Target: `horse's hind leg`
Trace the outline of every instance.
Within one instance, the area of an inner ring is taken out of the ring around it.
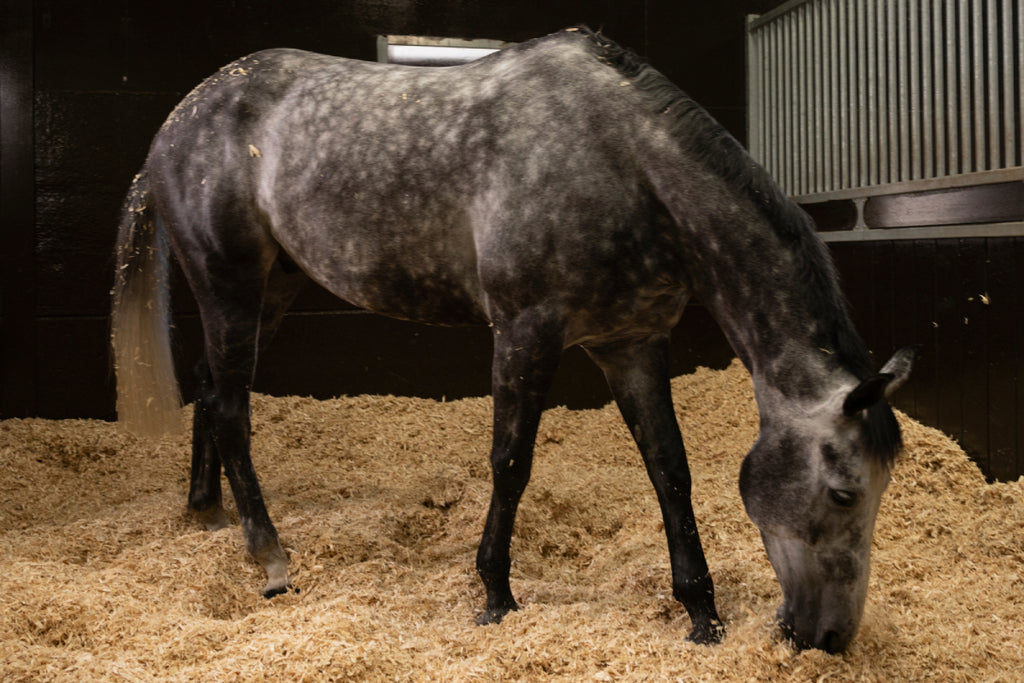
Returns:
[[[210,530],[216,530],[229,525],[222,503],[221,476],[221,460],[215,445],[211,420],[211,412],[216,404],[216,398],[213,386],[213,381],[205,353],[203,354],[195,369],[198,386],[194,403],[191,478],[188,502],[189,511]]]
[[[240,254],[233,259],[206,254],[201,266],[190,262],[186,255],[182,262],[198,304],[203,324],[205,360],[208,367],[207,383],[197,401],[197,419],[194,428],[199,439],[194,450],[193,497],[190,502],[193,507],[206,506],[206,518],[219,522],[223,513],[216,504],[219,495],[218,458],[224,469],[239,513],[248,552],[265,568],[268,579],[263,595],[270,597],[288,590],[287,559],[266,509],[250,453],[250,392],[255,366],[260,323],[268,265],[244,261]]]
[[[189,498],[189,509],[209,530],[216,530],[229,525],[222,503],[221,476],[222,467],[221,459],[214,442],[210,414],[215,401],[215,394],[212,375],[204,352],[195,369],[198,385],[194,407],[193,428],[193,452]],[[276,331],[285,313],[297,295],[309,280],[307,276],[293,267],[283,266],[279,260],[269,274],[263,297],[259,349],[264,348]]]
[[[671,561],[674,597],[686,607],[693,625],[689,639],[700,644],[720,641],[723,629],[715,607],[713,585],[699,537],[691,501],[691,480],[682,439],[671,398],[668,368],[668,335],[659,335],[639,342],[621,343],[587,351],[603,371],[622,414],[640,449],[650,478],[656,490],[664,521]]]
[[[529,311],[519,316],[512,324],[496,324],[494,328],[494,348],[492,374],[494,421],[491,459],[493,482],[491,502],[477,556],[477,570],[486,590],[486,610],[477,620],[478,624],[498,623],[509,611],[518,609],[509,585],[511,537],[518,505],[529,479],[535,438],[546,394],[557,367],[562,349],[561,329]]]

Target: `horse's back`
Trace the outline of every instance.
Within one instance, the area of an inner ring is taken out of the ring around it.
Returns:
[[[162,149],[177,160],[176,176],[230,203],[253,206],[267,239],[282,247],[316,281],[345,300],[385,314],[430,322],[463,323],[486,321],[502,296],[507,307],[525,306],[560,286],[562,298],[584,306],[596,279],[615,282],[594,269],[612,267],[623,258],[615,251],[651,222],[651,199],[640,176],[634,140],[638,137],[640,109],[621,74],[595,57],[584,36],[565,31],[459,67],[427,68],[377,64],[284,49],[259,52],[234,62],[199,86],[175,111],[163,133]]]

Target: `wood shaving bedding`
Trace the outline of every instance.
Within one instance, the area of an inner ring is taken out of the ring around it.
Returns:
[[[291,579],[300,591],[265,601],[260,595],[264,572],[246,554],[238,525],[210,534],[185,515],[190,449],[188,438],[140,441],[99,420],[7,420],[0,422],[0,463],[6,479],[0,494],[0,671],[5,681],[160,680],[616,681],[621,680],[890,680],[1018,681],[1024,664],[1024,481],[991,485],[952,440],[899,414],[907,446],[883,500],[874,539],[871,583],[862,628],[846,654],[799,652],[781,638],[773,622],[782,595],[755,528],[744,513],[736,485],[740,462],[757,435],[757,421],[749,377],[736,363],[725,371],[701,370],[673,381],[676,406],[690,458],[695,509],[727,633],[722,645],[706,648],[685,642],[690,619],[671,595],[668,557],[658,505],[635,447],[614,406],[580,412],[559,408],[545,412],[537,441],[533,479],[525,494],[513,542],[512,588],[523,607],[498,626],[473,626],[485,599],[473,563],[489,495],[490,399],[446,401],[360,395],[324,401],[254,395],[253,456],[272,518],[290,555]]]

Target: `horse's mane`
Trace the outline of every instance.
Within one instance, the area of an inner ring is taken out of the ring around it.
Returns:
[[[647,95],[653,109],[665,117],[671,133],[693,157],[751,200],[793,255],[811,298],[808,302],[812,313],[821,323],[817,346],[832,350],[837,363],[861,381],[873,373],[872,364],[866,347],[851,323],[846,301],[839,287],[837,273],[826,247],[816,236],[812,219],[784,193],[763,167],[754,161],[740,143],[699,105],[663,75],[632,52],[618,45],[601,34],[582,26],[575,30],[584,37],[597,58],[613,67],[639,91]],[[869,449],[888,466],[902,446],[900,431],[891,410],[884,401],[869,409],[866,431]]]

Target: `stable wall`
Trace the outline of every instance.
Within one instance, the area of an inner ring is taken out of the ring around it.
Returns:
[[[163,118],[190,88],[229,60],[259,49],[284,45],[374,60],[377,34],[415,34],[519,41],[583,22],[638,52],[693,96],[742,141],[744,134],[744,15],[769,10],[777,2],[727,0],[711,3],[576,1],[560,3],[384,0],[202,3],[85,5],[59,0],[2,0],[0,108],[0,183],[3,226],[0,253],[0,417],[113,417],[113,384],[107,352],[107,317],[113,246],[121,200]],[[1020,365],[1019,281],[1020,239],[977,239],[832,244],[856,322],[880,362],[904,343],[923,343],[924,353],[913,379],[896,400],[899,408],[958,437],[990,476],[1011,478],[1024,472],[1018,446],[1021,428]],[[322,396],[370,392],[452,398],[489,392],[490,337],[487,330],[434,328],[389,320],[354,310],[313,287],[303,295],[260,361],[257,390]],[[691,305],[674,337],[676,374],[700,364],[722,367],[733,355],[705,309]],[[600,376],[580,351],[567,352],[550,400],[575,406],[598,405],[610,398]],[[194,304],[179,286],[176,297],[179,370],[188,396],[199,336]],[[987,292],[991,305],[980,304],[977,295]]]
[[[355,58],[375,59],[378,34],[415,34],[520,41],[583,22],[649,58],[676,82],[688,81],[692,92],[737,134],[743,129],[743,16],[767,8],[772,2],[723,2],[691,10],[665,0],[638,2],[536,2],[371,0],[272,2],[82,3],[54,0],[3,0],[3,49],[3,236],[0,315],[3,348],[0,381],[0,416],[113,417],[113,385],[107,358],[107,317],[114,240],[120,204],[131,179],[143,162],[150,139],[181,96],[209,74],[238,56],[267,47],[291,46]],[[485,330],[440,330],[382,320],[344,306],[331,297],[311,290],[300,301],[260,366],[258,389],[323,395],[369,391],[453,396],[488,391],[489,337]],[[182,362],[189,366],[195,351],[195,306],[180,290],[176,299]],[[596,388],[607,398],[599,378],[576,379],[559,382],[554,395],[562,402]],[[715,351],[705,362],[727,358],[729,352]]]

